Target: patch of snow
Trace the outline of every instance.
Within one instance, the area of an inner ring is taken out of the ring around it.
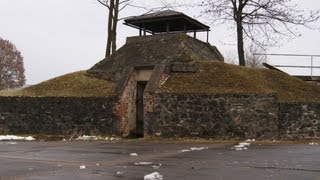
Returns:
[[[117,141],[121,139],[117,138],[111,137],[110,140],[112,141],[116,140]]]
[[[157,165],[153,165],[152,168],[154,169],[158,169],[163,165],[161,164]]]
[[[96,163],[96,166],[100,166],[100,164],[98,163]]]
[[[0,141],[7,140],[21,140],[32,141],[36,139],[31,136],[24,137],[20,136],[10,135],[1,135],[0,137]]]
[[[138,154],[136,153],[131,153],[130,156],[138,156]]]
[[[245,149],[242,148],[233,148],[237,151],[241,151]]]
[[[82,135],[84,136],[80,136],[75,139],[77,140],[98,140],[98,137],[94,136]]]
[[[80,165],[80,169],[86,169],[86,166],[84,165]]]
[[[308,144],[310,145],[318,145],[318,143],[312,142],[310,143]]]
[[[94,136],[82,135],[84,136],[80,136],[75,139],[76,140],[108,140],[112,141],[117,140],[121,140],[118,138],[112,137],[108,137]]]
[[[115,173],[117,174],[115,175],[119,176],[123,176],[124,174],[124,172],[119,171]]]
[[[242,145],[246,147],[246,146],[250,146],[252,144],[248,142],[242,142],[238,144],[241,145]]]
[[[197,151],[205,150],[209,148],[207,147],[192,147],[189,149],[184,149],[178,152],[184,153],[183,152]]]
[[[244,142],[242,142],[237,145],[235,145],[230,149],[233,149],[237,151],[247,150],[248,148],[248,147],[252,144],[246,141]]]
[[[133,164],[137,165],[152,165],[154,163],[150,162],[137,162]]]
[[[255,142],[255,139],[247,139],[246,142]]]
[[[192,150],[189,149],[184,149],[179,152],[188,152]]]
[[[34,141],[36,139],[31,136],[27,136],[29,137],[25,137],[25,140],[30,141]]]
[[[19,143],[16,142],[8,142],[5,144],[15,145]]]
[[[198,147],[191,147],[193,148],[189,148],[193,151],[198,151],[208,149],[208,147],[202,147],[196,148]]]
[[[162,175],[157,172],[154,172],[150,174],[144,176],[144,180],[163,180],[163,175]]]

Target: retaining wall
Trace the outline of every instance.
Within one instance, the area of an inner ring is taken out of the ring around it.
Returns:
[[[272,139],[287,139],[291,140],[306,139],[320,139],[320,103],[278,103],[276,96],[273,94],[184,94],[160,93],[153,96],[153,108],[147,108],[145,118],[145,134],[153,136],[168,137],[195,137],[225,139],[245,139],[249,138]],[[114,98],[96,98],[90,97],[86,98],[70,97],[0,97],[0,134],[38,134],[61,135],[121,135],[121,127],[119,119],[113,112]]]
[[[282,139],[298,140],[301,139],[320,139],[320,103],[280,103],[279,108],[280,112],[279,115],[279,134]]]
[[[237,139],[250,138],[273,139],[278,137],[278,102],[275,94],[219,94],[172,94],[169,93],[165,94],[156,94],[154,98],[154,111],[147,114],[145,127],[149,134],[166,137],[193,137],[218,138],[226,139],[235,138]]]
[[[96,98],[88,97],[90,98],[66,97],[0,97],[0,134],[42,134],[65,135],[80,135],[101,134],[108,135],[117,134],[117,124],[112,113],[112,106],[113,98]]]

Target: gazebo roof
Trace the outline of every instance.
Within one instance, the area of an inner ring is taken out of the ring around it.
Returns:
[[[135,16],[127,18],[124,20],[126,25],[139,29],[143,29],[151,33],[173,32],[176,31],[186,32],[203,31],[209,31],[210,27],[188,16],[183,13],[170,10],[165,10],[167,11],[161,11],[153,13],[141,15],[142,16]]]

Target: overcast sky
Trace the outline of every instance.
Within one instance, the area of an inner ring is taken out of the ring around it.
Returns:
[[[24,58],[27,82],[29,84],[34,84],[67,73],[75,71],[88,69],[103,58],[105,50],[106,36],[106,9],[94,0],[0,0],[0,37],[9,40],[15,44],[17,48],[21,51]],[[270,49],[269,53],[313,54],[320,54],[320,31],[303,30],[303,37],[289,41],[283,41],[283,46]],[[210,43],[218,47],[221,52],[225,54],[235,51],[234,40],[230,32],[226,31],[224,27],[211,27]],[[123,45],[127,36],[133,36],[138,34],[137,30],[125,26],[120,22],[118,37],[119,41],[117,46]],[[320,7],[320,1],[314,0],[298,0],[302,7],[309,8]],[[141,9],[129,9],[125,12],[124,10],[123,16],[138,15],[145,11]],[[190,8],[188,9],[179,9],[190,16],[194,16],[200,13]],[[141,5],[158,6],[151,1],[144,1],[140,0]],[[206,20],[200,19],[200,21],[210,25]],[[300,61],[308,62],[309,58],[305,58]],[[320,63],[320,58],[315,58]],[[269,57],[270,61],[272,62],[272,57]]]

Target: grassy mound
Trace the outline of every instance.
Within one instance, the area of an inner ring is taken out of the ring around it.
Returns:
[[[218,62],[207,62],[205,63],[197,63],[198,70],[195,74],[177,73],[171,76],[161,88],[161,92],[188,93],[263,93],[276,92],[279,99],[279,101],[286,102],[300,101],[301,102],[320,102],[320,87],[313,83],[308,83],[280,72],[272,70],[241,67]]]
[[[35,97],[56,96],[62,96],[85,97],[105,97],[111,95],[114,84],[108,81],[88,76],[85,71],[76,72],[64,75],[45,81],[41,83],[18,90],[0,91],[0,96],[31,96]]]

